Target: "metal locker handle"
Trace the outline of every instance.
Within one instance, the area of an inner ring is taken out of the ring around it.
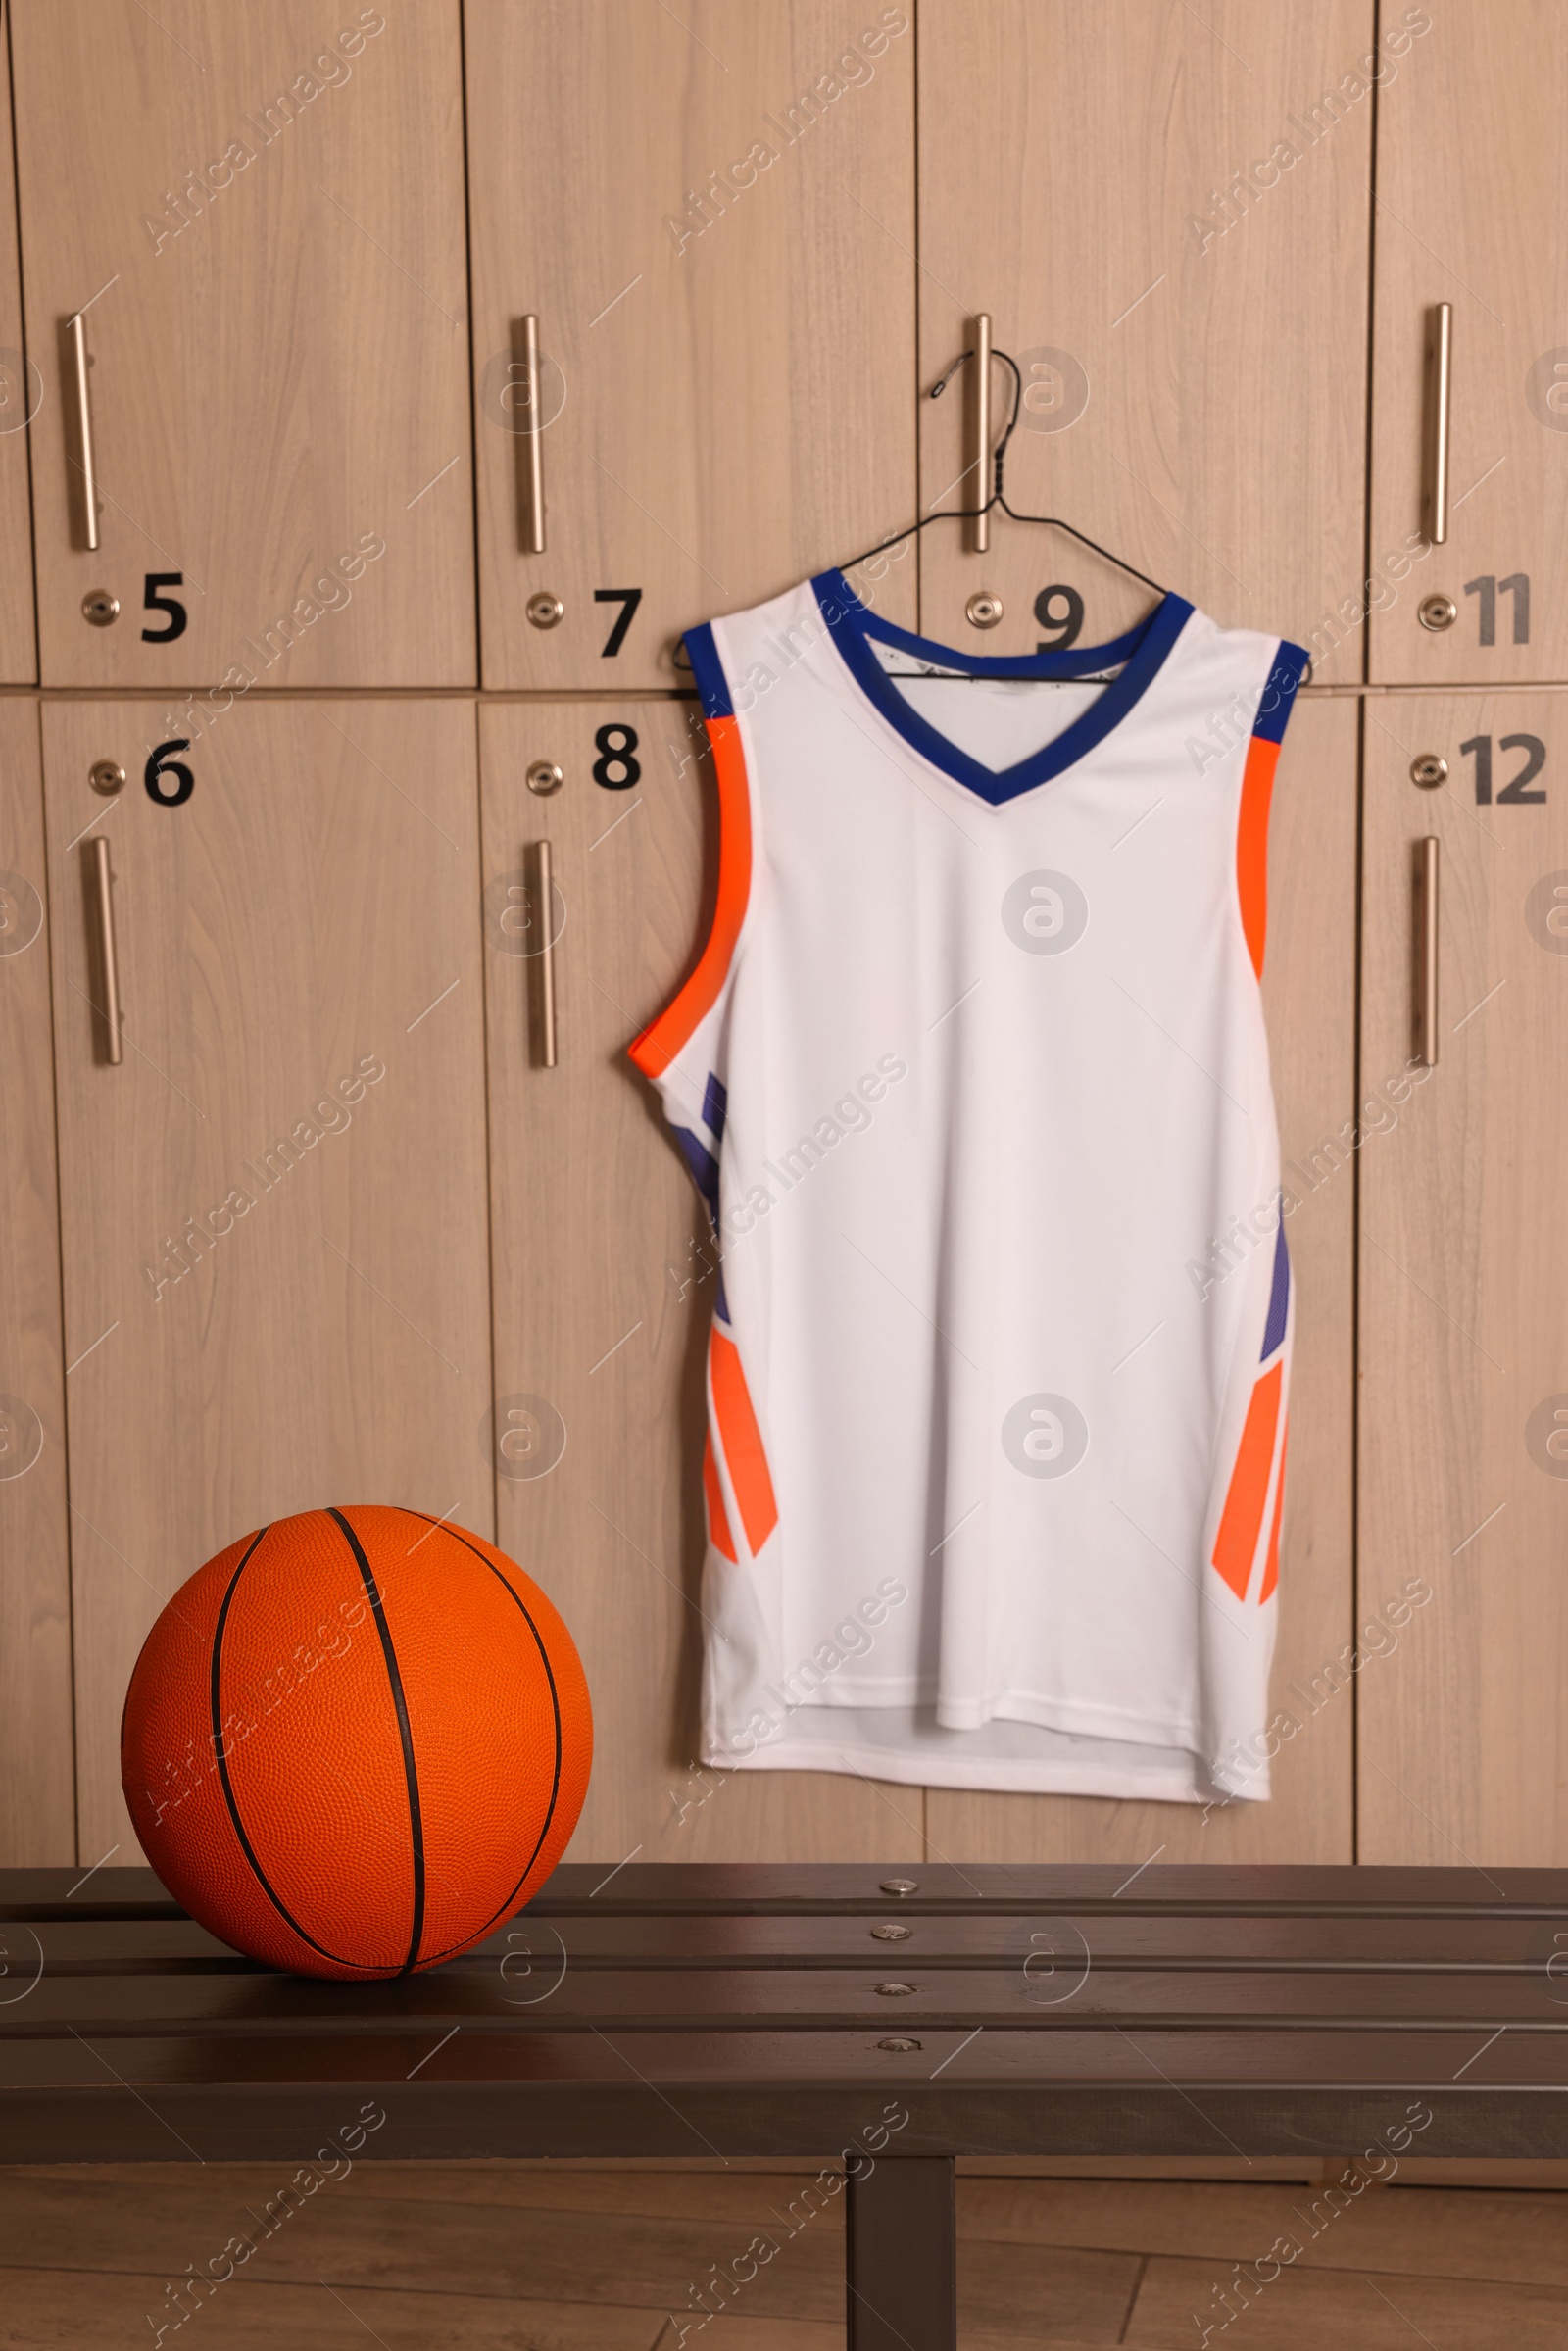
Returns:
[[[93,837],[89,843],[94,866],[98,943],[104,989],[103,1016],[108,1030],[108,1058],[111,1065],[119,1066],[122,1060],[118,964],[113,906],[109,842],[101,835]]]
[[[519,493],[519,546],[524,554],[543,554],[546,550],[546,534],[542,430],[540,424],[540,391],[538,317],[530,313],[520,318],[521,358],[527,395],[526,421],[521,438]]]
[[[79,459],[85,513],[85,545],[88,552],[99,549],[98,503],[92,429],[89,379],[89,362],[83,314],[77,313],[69,320],[67,329],[70,346],[75,400]]]
[[[557,1066],[557,1029],[553,923],[553,880],[551,844],[547,838],[535,843],[535,899],[542,910],[542,945],[539,955],[539,1025],[542,1064],[546,1069]]]
[[[1431,417],[1429,433],[1429,475],[1427,501],[1431,544],[1440,545],[1446,542],[1448,525],[1449,416],[1450,412],[1452,305],[1446,302],[1436,305],[1431,315],[1431,336],[1429,348]]]
[[[989,314],[977,314],[974,324],[974,357],[975,365],[973,413],[975,435],[975,449],[971,471],[978,488],[972,504],[985,510],[991,494],[991,425],[992,319]],[[972,552],[982,553],[989,550],[989,513],[979,512],[972,522]]]
[[[1417,888],[1418,951],[1416,1019],[1415,1023],[1418,1057],[1423,1067],[1434,1068],[1438,1063],[1440,840],[1429,835],[1418,843]]]

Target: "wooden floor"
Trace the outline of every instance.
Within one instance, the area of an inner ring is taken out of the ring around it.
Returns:
[[[694,2169],[509,2165],[438,2168],[339,2161],[340,2177],[247,2165],[0,2170],[0,2341],[8,2351],[171,2344],[190,2351],[836,2351],[843,2340],[842,2195],[834,2175],[741,2164]],[[1370,2351],[1568,2349],[1568,2188],[1438,2185],[1430,2164],[1388,2185],[1334,2167],[1254,2166],[1256,2177],[1211,2180],[1013,2177],[968,2169],[959,2183],[961,2338],[965,2351],[1023,2351],[1023,2345],[1127,2345],[1187,2351],[1206,2340]]]

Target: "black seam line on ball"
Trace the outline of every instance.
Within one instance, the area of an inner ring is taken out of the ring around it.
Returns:
[[[421,1809],[412,1733],[403,1684],[379,1590],[366,1552],[344,1514],[333,1506],[327,1513],[336,1522],[353,1551],[379,1637],[397,1717],[406,1780],[413,1853],[414,1887],[413,1914],[409,1953],[399,1974],[411,1974],[418,1958],[423,1930],[425,1902],[425,1858]]]
[[[264,1872],[241,1818],[231,1781],[223,1734],[220,1686],[221,1649],[227,1619],[240,1577],[270,1530],[266,1525],[253,1540],[240,1560],[225,1592],[213,1636],[210,1682],[210,1700],[215,1755],[223,1796],[234,1833],[259,1886],[293,1933],[311,1948],[339,1966],[357,1968],[362,1965],[333,1953],[308,1934],[286,1907]]]
[[[559,1695],[549,1654],[533,1619],[521,1597],[510,1582],[462,1531],[443,1520],[431,1519],[424,1513],[409,1510],[405,1513],[432,1526],[438,1526],[453,1539],[463,1543],[488,1568],[521,1612],[537,1646],[551,1693],[555,1741],[553,1781],[550,1800],[540,1832],[523,1871],[508,1895],[481,1928],[480,1935],[487,1934],[498,1921],[509,1915],[518,1889],[526,1882],[552,1822],[559,1798],[563,1757],[563,1742]],[[432,1965],[450,1953],[479,1938],[466,1935],[461,1942],[427,1955],[423,1964]]]

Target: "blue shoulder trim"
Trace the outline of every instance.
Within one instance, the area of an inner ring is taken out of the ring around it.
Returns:
[[[684,640],[701,699],[705,717],[710,719],[734,715],[728,684],[717,652],[710,624],[703,624],[684,632]]]
[[[1297,692],[1310,657],[1304,649],[1287,640],[1281,640],[1268,679],[1263,690],[1252,731],[1253,738],[1277,744],[1281,743],[1293,709]]]

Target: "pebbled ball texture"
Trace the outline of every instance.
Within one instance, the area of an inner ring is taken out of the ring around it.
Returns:
[[[215,1935],[267,1964],[307,1974],[359,1980],[426,1970],[481,1939],[526,1901],[559,1860],[581,1812],[593,1753],[590,1699],[577,1651],[557,1610],[518,1566],[481,1538],[402,1507],[357,1505],[300,1513],[247,1536],[205,1564],[172,1597],[146,1639],[129,1683],[122,1730],[122,1784],[146,1856],[171,1893]]]

